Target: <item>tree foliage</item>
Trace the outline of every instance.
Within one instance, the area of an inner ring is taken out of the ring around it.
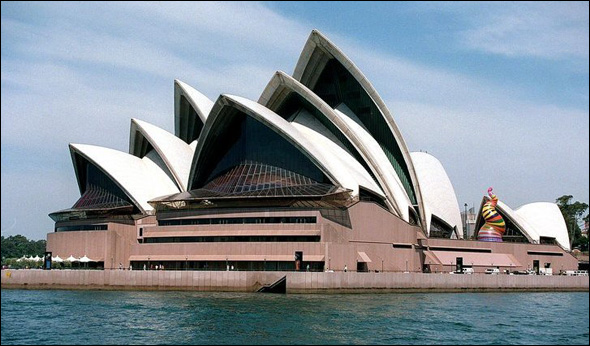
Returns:
[[[584,251],[588,251],[588,238],[582,235],[580,227],[578,223],[580,219],[587,221],[588,219],[588,213],[586,216],[582,217],[588,209],[588,204],[577,201],[571,203],[573,196],[571,195],[564,195],[556,199],[556,201],[562,213],[565,220],[570,238],[570,244],[572,248],[580,247]]]
[[[15,235],[7,237],[1,236],[1,256],[3,260],[9,258],[19,258],[25,256],[43,256],[46,248],[46,240],[39,240],[37,241],[28,239],[24,236],[20,235]]]

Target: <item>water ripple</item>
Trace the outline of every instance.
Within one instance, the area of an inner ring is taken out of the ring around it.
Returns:
[[[589,293],[505,293],[326,295],[274,295],[231,293],[167,292],[35,291],[2,290],[1,295],[1,344],[269,344],[553,344],[588,344]]]

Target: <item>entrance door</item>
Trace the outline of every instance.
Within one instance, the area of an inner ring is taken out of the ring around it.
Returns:
[[[458,273],[463,273],[463,257],[456,257],[456,265],[455,272]]]
[[[295,269],[296,271],[300,271],[302,269],[301,266],[303,259],[303,252],[301,251],[296,251],[294,256],[295,262]]]
[[[539,260],[533,260],[533,270],[538,276],[539,272]]]

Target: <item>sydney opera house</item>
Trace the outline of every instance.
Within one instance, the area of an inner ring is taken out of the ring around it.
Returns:
[[[577,261],[569,253],[570,244],[565,223],[557,205],[550,203],[533,203],[514,210],[499,201],[493,211],[503,219],[500,239],[464,240],[461,214],[453,186],[440,161],[428,153],[410,152],[392,114],[366,77],[343,52],[319,32],[313,31],[308,38],[292,75],[277,71],[256,101],[225,94],[213,101],[181,81],[174,82],[174,134],[140,120],[131,119],[129,153],[86,144],[70,144],[69,148],[81,196],[71,208],[50,213],[56,228],[48,236],[47,250],[62,258],[87,256],[94,267],[181,270],[273,270],[423,272],[453,271],[459,264],[481,272],[490,267],[507,270],[577,269]],[[480,212],[477,228],[484,228],[487,216]],[[482,210],[490,199],[483,197]]]

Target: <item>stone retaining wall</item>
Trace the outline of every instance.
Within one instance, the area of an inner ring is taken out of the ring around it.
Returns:
[[[589,291],[589,277],[489,275],[482,274],[466,275],[409,273],[372,273],[342,272],[327,273],[323,272],[248,272],[226,271],[132,271],[110,270],[101,271],[95,270],[2,270],[1,281],[2,288],[53,289],[141,290],[183,290],[206,291],[233,291],[254,292],[264,285],[271,284],[282,277],[287,275],[287,289],[289,293],[391,291],[421,291],[444,292],[469,291],[537,290],[550,291]]]

